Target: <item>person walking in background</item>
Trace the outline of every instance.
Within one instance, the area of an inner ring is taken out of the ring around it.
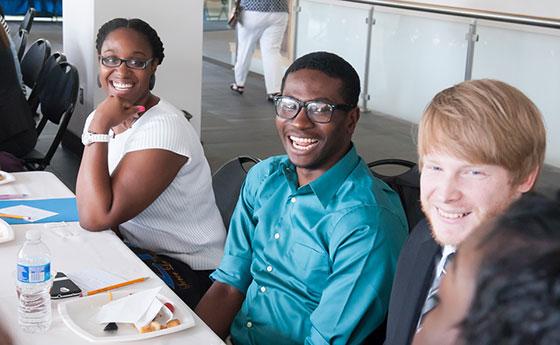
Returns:
[[[240,0],[241,10],[241,20],[236,24],[237,34],[237,58],[234,68],[235,82],[230,85],[230,89],[242,95],[252,58],[258,40],[260,45],[267,96],[267,100],[272,102],[275,96],[280,92],[282,75],[283,71],[280,62],[280,50],[288,20],[288,7],[287,0]]]

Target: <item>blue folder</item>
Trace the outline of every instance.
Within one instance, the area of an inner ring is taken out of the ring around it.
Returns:
[[[4,200],[0,201],[0,209],[13,206],[24,205],[57,213],[58,214],[33,222],[19,219],[1,218],[10,224],[27,224],[42,223],[78,221],[78,215],[76,201],[76,197],[70,198],[45,199],[31,200]]]

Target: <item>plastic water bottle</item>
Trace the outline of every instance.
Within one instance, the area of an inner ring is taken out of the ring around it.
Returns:
[[[18,322],[23,331],[29,333],[43,333],[47,331],[51,325],[52,317],[50,293],[50,288],[52,283],[50,263],[51,255],[49,249],[41,240],[41,234],[40,230],[31,230],[26,233],[26,241],[18,254],[17,263],[17,279],[16,284],[19,301],[18,310]]]

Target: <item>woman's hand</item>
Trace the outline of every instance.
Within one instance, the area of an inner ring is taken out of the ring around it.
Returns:
[[[123,124],[128,128],[133,121],[139,117],[138,113],[145,111],[145,106],[135,106],[129,102],[119,97],[110,94],[104,101],[100,103],[95,112],[95,115],[90,125],[89,130],[96,133],[108,133],[110,128]]]

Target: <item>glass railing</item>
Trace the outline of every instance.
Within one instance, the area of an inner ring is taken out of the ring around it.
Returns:
[[[425,106],[438,91],[467,79],[492,78],[502,80],[515,86],[528,95],[537,105],[544,115],[548,133],[547,162],[560,168],[560,20],[513,15],[418,4],[407,6],[400,2],[384,1],[366,1],[300,0],[293,6],[296,17],[294,56],[300,56],[310,51],[323,50],[334,52],[344,57],[356,68],[363,82],[361,100],[361,108],[393,116],[413,122],[418,121]]]

